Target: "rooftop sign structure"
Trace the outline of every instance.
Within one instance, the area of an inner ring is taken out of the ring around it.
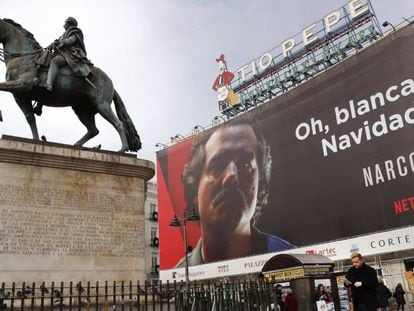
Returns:
[[[276,47],[264,53],[259,57],[241,67],[233,73],[228,71],[223,54],[217,60],[220,72],[213,86],[214,90],[218,92],[219,111],[223,114],[230,117],[249,108],[265,102],[287,91],[353,54],[360,49],[377,39],[382,33],[371,4],[369,0],[349,0],[347,4],[328,14],[320,20],[306,27],[294,36],[285,40]]]

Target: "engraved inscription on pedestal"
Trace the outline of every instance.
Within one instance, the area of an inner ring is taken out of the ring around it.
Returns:
[[[145,277],[144,256],[144,194],[145,176],[153,177],[153,164],[147,161],[128,158],[124,155],[109,156],[83,151],[79,157],[65,156],[68,152],[59,147],[40,148],[34,143],[32,152],[28,152],[31,146],[26,143],[21,149],[16,141],[0,140],[0,255],[2,280],[18,282],[20,277],[24,281],[67,281],[68,275],[71,280],[104,280],[141,279]],[[84,169],[76,169],[72,162],[79,161],[82,168],[82,160],[95,162],[91,165],[83,165]],[[70,169],[64,169],[66,160]],[[136,171],[143,166],[144,173]],[[48,163],[48,157],[54,158]],[[101,160],[90,160],[95,157]]]

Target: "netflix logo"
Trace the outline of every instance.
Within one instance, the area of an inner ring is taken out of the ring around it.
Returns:
[[[409,211],[413,211],[414,213],[414,196],[410,196],[412,197],[409,197],[394,201],[394,211],[396,215],[397,215],[409,212]]]

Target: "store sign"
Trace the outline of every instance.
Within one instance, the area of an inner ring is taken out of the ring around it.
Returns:
[[[280,270],[269,272],[264,273],[266,279],[275,281],[276,282],[284,281],[289,280],[303,278],[305,277],[305,269],[302,267],[295,267],[297,268],[292,268]]]
[[[336,249],[335,255],[330,257],[333,261],[349,259],[352,252],[356,251],[354,246],[358,245],[358,251],[365,256],[375,255],[385,253],[402,251],[414,248],[414,226],[406,228],[357,237],[334,242],[316,245],[309,247],[303,247],[288,251],[248,257],[191,267],[189,267],[190,271],[190,279],[205,279],[222,277],[226,276],[243,275],[251,273],[259,273],[267,261],[274,256],[282,253],[293,254],[310,254],[309,250],[315,250],[318,255],[320,250]],[[329,266],[323,265],[317,267],[313,266],[298,267],[271,272],[270,278],[275,278],[276,281],[280,281],[314,275],[321,275],[329,272]],[[180,281],[185,279],[184,269],[173,269],[169,270],[161,270],[160,277],[163,281],[169,280],[171,281],[175,280]]]
[[[409,234],[399,235],[393,235],[391,234],[385,237],[380,237],[376,239],[374,239],[370,241],[370,245],[371,249],[380,249],[384,251],[388,251],[393,248],[397,246],[408,245],[412,244],[413,240],[413,236]]]
[[[304,28],[300,33],[300,40],[296,37],[289,38],[282,42],[276,49],[276,55],[271,52],[266,52],[257,59],[237,70],[238,75],[241,83],[246,82],[251,77],[264,72],[274,63],[274,59],[280,55],[285,59],[287,59],[295,54],[293,54],[296,49],[301,49],[306,48],[322,40],[325,40],[336,33],[338,29],[345,26],[348,28],[362,16],[366,15],[370,11],[368,3],[364,3],[360,0],[350,0],[347,5],[340,9],[334,11],[330,13],[317,23],[313,23]]]
[[[319,21],[307,26],[299,33],[292,37],[285,40],[278,46],[267,52],[235,71],[237,77],[231,83],[221,88],[231,92],[232,96],[221,97],[219,92],[219,108],[222,113],[228,115],[234,115],[234,109],[251,107],[267,101],[325,70],[334,64],[351,55],[356,51],[377,38],[381,33],[374,22],[375,17],[372,11],[369,0],[350,0],[347,4],[325,16]]]
[[[328,274],[331,270],[330,266],[317,265],[319,266],[307,266],[295,267],[286,269],[282,269],[273,271],[265,272],[264,273],[265,278],[272,281],[279,282],[288,281],[294,279],[298,279],[307,277],[312,276],[319,276]]]
[[[306,250],[306,254],[314,254],[323,255],[328,257],[332,257],[336,256],[337,252],[336,253],[336,248],[325,248],[319,249],[315,248],[315,249]]]

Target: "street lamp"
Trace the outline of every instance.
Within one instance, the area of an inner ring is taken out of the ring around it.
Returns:
[[[187,223],[187,221],[199,221],[200,217],[198,213],[195,209],[194,205],[189,206],[191,207],[187,207],[185,211],[184,210],[183,218],[179,218],[175,213],[170,225],[170,226],[175,227],[179,227],[183,226],[183,235],[185,255],[185,272],[186,286],[188,290],[189,288],[189,276],[188,253],[187,231],[186,227]]]
[[[173,137],[176,139],[182,140],[186,138],[184,136],[180,134],[177,134]]]
[[[222,116],[215,116],[213,120],[212,119],[213,123],[213,124],[217,124],[221,122],[221,121],[224,122],[227,120]]]
[[[201,131],[204,131],[205,129],[203,126],[199,125],[195,125],[192,132],[194,133],[192,134],[197,134]]]
[[[393,24],[387,21],[384,21],[382,25],[384,27],[386,27],[391,26],[394,32],[396,31],[396,29]]]
[[[171,137],[171,142],[173,143],[177,143],[181,140],[184,140],[185,138],[184,136],[180,134],[176,134],[176,135]]]
[[[166,148],[169,147],[165,144],[161,143],[156,143],[155,146],[157,148],[163,148],[161,149]]]

